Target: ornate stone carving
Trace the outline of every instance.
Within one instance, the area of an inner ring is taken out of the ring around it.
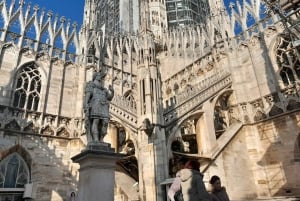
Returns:
[[[24,129],[25,132],[36,133],[38,133],[39,129],[38,127],[33,124],[35,123],[32,123],[30,124],[26,127]]]
[[[15,119],[12,120],[12,121],[7,124],[6,124],[4,128],[8,130],[15,130],[20,131],[21,129],[21,128]]]
[[[260,39],[260,37],[258,36],[254,36],[249,40],[249,44],[253,46],[255,46],[259,43]]]
[[[270,118],[272,116],[275,116],[283,113],[284,111],[284,110],[276,105],[273,105],[273,106],[270,111],[269,114]]]
[[[200,78],[203,74],[204,76],[204,72],[203,69],[199,68],[197,72],[197,74]]]
[[[264,107],[263,102],[261,99],[257,99],[257,100],[250,102],[250,103],[253,107],[254,108],[263,108]]]
[[[205,68],[207,71],[211,71],[214,67],[214,63],[212,62],[208,62]]]
[[[264,32],[266,37],[270,37],[272,35],[276,34],[276,28],[274,27],[268,26],[268,28],[264,31],[266,32]]]
[[[50,125],[48,125],[44,127],[41,129],[41,134],[44,135],[49,135],[54,136],[55,132],[54,133],[53,127],[52,129]]]
[[[69,130],[68,132],[67,124],[67,120],[66,118],[62,118],[59,126],[56,131],[56,135],[62,137],[71,137]]]
[[[123,141],[125,142],[121,144],[120,149],[121,150],[120,153],[128,155],[134,155],[135,153],[135,148],[133,143],[131,142],[133,141],[128,140],[127,141]]]
[[[56,133],[58,133],[55,135],[62,137],[71,137],[70,133],[69,133],[65,127],[61,127],[60,129],[59,127]]]
[[[267,115],[263,112],[259,110],[258,110],[254,116],[254,121],[259,121],[263,120],[267,118]]]
[[[12,120],[12,115],[9,109],[7,108],[5,108],[3,112],[4,113],[0,113],[0,120],[1,124],[3,127],[7,124]]]
[[[295,109],[300,108],[300,102],[299,102],[295,100],[291,99],[291,101],[290,99],[286,108],[288,111],[294,110]]]
[[[229,123],[230,125],[238,122],[241,122],[240,116],[238,112],[238,107],[236,106],[232,106],[231,109],[230,107],[228,111],[229,115]]]
[[[172,91],[173,90],[169,87],[167,87],[166,94],[166,95],[170,95]]]
[[[22,118],[23,113],[19,111],[11,111],[7,108],[5,108],[1,114],[0,112],[0,124],[6,129],[16,130],[23,131],[26,127],[30,126],[33,122],[31,120],[25,119]]]

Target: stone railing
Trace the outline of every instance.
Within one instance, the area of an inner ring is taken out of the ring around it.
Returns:
[[[206,78],[202,80],[198,83],[193,86],[189,89],[184,91],[184,92],[178,94],[177,99],[177,105],[179,105],[187,101],[187,99],[192,99],[192,97],[196,94],[200,92],[204,89],[211,86],[217,82],[229,76],[229,73],[225,71],[221,70],[211,76]]]
[[[164,115],[165,121],[167,125],[174,120],[179,118],[193,109],[198,106],[202,104],[223,89],[231,85],[232,83],[231,77],[229,73],[224,71],[222,71],[217,73],[210,77],[203,80],[189,89],[182,93],[178,94],[177,99],[172,102],[176,103],[165,109]],[[177,97],[172,97],[175,98]]]
[[[132,114],[135,115],[136,115],[137,111],[136,107],[136,103],[137,102],[128,100],[122,96],[118,95],[115,94],[113,99],[111,103],[120,108],[121,108],[127,112]]]
[[[136,128],[137,126],[137,115],[136,102],[125,99],[123,96],[115,95],[110,105],[110,113],[116,118],[120,120],[124,121],[132,126]]]

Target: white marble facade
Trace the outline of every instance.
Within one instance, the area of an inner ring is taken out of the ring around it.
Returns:
[[[153,35],[149,29],[152,21],[145,20],[138,35],[114,36],[104,36],[84,24],[78,33],[77,25],[41,10],[37,7],[27,8],[23,1],[9,3],[2,0],[0,6],[2,21],[0,33],[0,194],[23,195],[34,200],[45,201],[60,201],[68,199],[72,191],[77,192],[78,166],[69,159],[80,152],[86,144],[84,125],[83,104],[85,83],[91,79],[94,71],[101,69],[107,71],[106,84],[113,84],[116,93],[110,107],[111,119],[105,141],[110,143],[116,151],[128,155],[118,162],[115,181],[115,201],[125,200],[158,201],[167,199],[164,186],[160,184],[173,175],[176,170],[176,159],[182,155],[188,155],[201,160],[201,169],[204,173],[206,183],[214,173],[220,176],[231,198],[237,200],[264,198],[300,196],[299,176],[300,164],[300,136],[299,132],[300,118],[299,110],[300,106],[299,92],[300,66],[299,49],[293,47],[284,26],[275,15],[262,19],[256,9],[260,5],[260,1],[251,1],[251,6],[244,5],[232,10],[231,16],[221,14],[209,19],[205,25],[161,32]],[[17,173],[24,176],[16,181],[9,180],[6,168],[11,164],[16,164],[23,169]],[[261,20],[250,28],[246,25],[245,16],[239,15],[237,10],[248,12]],[[241,22],[242,34],[233,35],[234,22]],[[11,25],[17,21],[21,29],[15,30]],[[35,36],[27,35],[28,29],[35,30]],[[157,5],[151,2],[149,10],[155,10]],[[291,15],[291,19],[297,19],[299,11],[296,15]],[[147,12],[141,12],[141,16],[147,16]],[[98,65],[99,59],[103,62],[103,66]],[[147,7],[143,0],[142,6]]]

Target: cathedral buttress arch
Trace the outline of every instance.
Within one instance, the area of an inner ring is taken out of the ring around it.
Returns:
[[[185,122],[191,120],[193,123],[194,130],[197,144],[197,153],[196,153],[199,157],[204,155],[212,149],[212,146],[208,146],[205,144],[210,144],[210,141],[215,141],[212,137],[214,132],[212,132],[213,130],[210,123],[212,119],[206,120],[207,116],[210,112],[204,109],[209,106],[206,106],[201,109],[188,115],[183,119],[174,127],[173,128],[167,140],[167,155],[169,159],[173,157],[172,150],[172,144],[173,142],[178,140],[178,138],[182,138],[181,134],[181,129]],[[182,139],[181,140],[179,139],[180,142],[184,143]],[[207,139],[211,139],[208,142]]]

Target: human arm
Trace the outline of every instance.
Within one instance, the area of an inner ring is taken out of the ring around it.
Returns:
[[[180,186],[181,180],[180,182],[180,177],[176,177],[173,182],[169,189],[167,194],[168,194],[169,199],[172,201],[174,201],[174,196],[177,191],[180,190]]]
[[[114,90],[112,86],[113,85],[109,85],[107,93],[107,100],[110,101],[113,99],[114,95]]]
[[[90,115],[87,113],[89,113],[90,105],[90,101],[93,95],[93,84],[92,82],[88,82],[86,85],[85,91],[84,104],[83,108],[86,116]]]

